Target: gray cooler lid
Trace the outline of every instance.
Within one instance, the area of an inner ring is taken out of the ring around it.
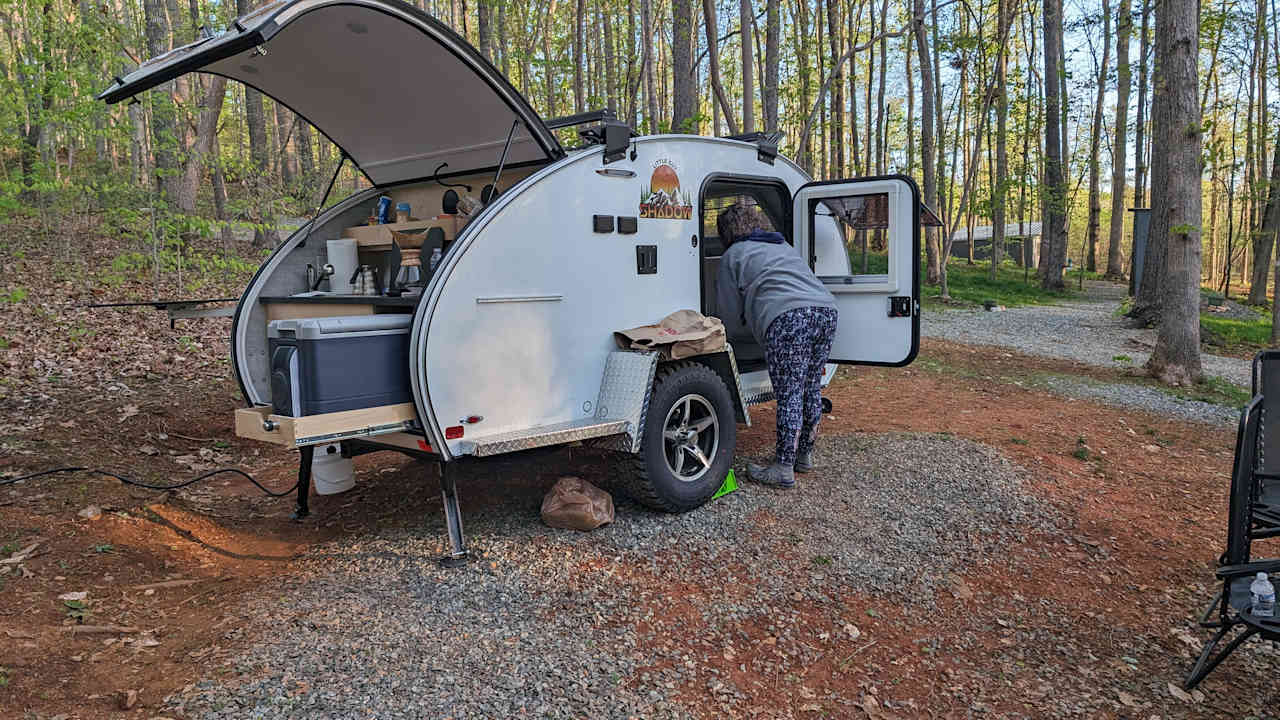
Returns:
[[[291,337],[310,340],[344,337],[344,338],[366,336],[408,333],[412,323],[412,314],[396,314],[287,319],[271,321],[268,328],[268,336],[272,338]]]

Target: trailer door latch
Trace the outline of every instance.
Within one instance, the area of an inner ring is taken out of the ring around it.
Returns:
[[[912,317],[914,304],[911,296],[891,296],[888,314],[889,317]]]
[[[637,273],[641,275],[652,274],[657,274],[658,248],[656,245],[636,245],[637,267]]]

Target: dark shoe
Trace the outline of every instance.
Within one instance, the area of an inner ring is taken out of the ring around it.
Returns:
[[[748,464],[748,476],[750,480],[760,484],[783,489],[793,489],[795,485],[793,467],[775,462],[767,466],[752,464]]]
[[[799,473],[807,473],[812,471],[814,467],[813,465],[812,452],[809,452],[798,454],[794,467],[794,472]]]

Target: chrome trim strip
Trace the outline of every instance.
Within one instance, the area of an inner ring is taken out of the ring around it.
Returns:
[[[564,296],[559,294],[555,295],[540,295],[518,296],[498,296],[476,297],[476,304],[521,303],[532,302],[555,302],[562,301]]]

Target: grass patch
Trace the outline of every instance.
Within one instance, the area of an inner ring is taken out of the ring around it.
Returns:
[[[1271,318],[1258,314],[1256,318],[1242,319],[1221,317],[1214,313],[1201,313],[1201,326],[1221,336],[1229,346],[1249,346],[1260,349],[1269,345],[1271,332]]]
[[[999,266],[996,280],[992,281],[989,276],[989,263],[969,265],[966,261],[953,259],[948,265],[948,287],[952,302],[948,305],[980,305],[987,301],[1008,307],[1054,303],[1075,296],[1076,292],[1071,289],[1063,291],[1046,291],[1041,288],[1033,272],[1024,282],[1023,269],[1011,263],[1005,263]],[[936,296],[937,286],[927,286],[923,292],[926,305],[937,308],[947,306]],[[922,265],[921,284],[925,285],[925,270]]]
[[[1187,387],[1183,386],[1171,387],[1157,383],[1153,385],[1170,394],[1180,398],[1200,401],[1235,408],[1240,408],[1247,404],[1251,398],[1249,389],[1238,386],[1224,378],[1213,376],[1206,376],[1200,383]]]

